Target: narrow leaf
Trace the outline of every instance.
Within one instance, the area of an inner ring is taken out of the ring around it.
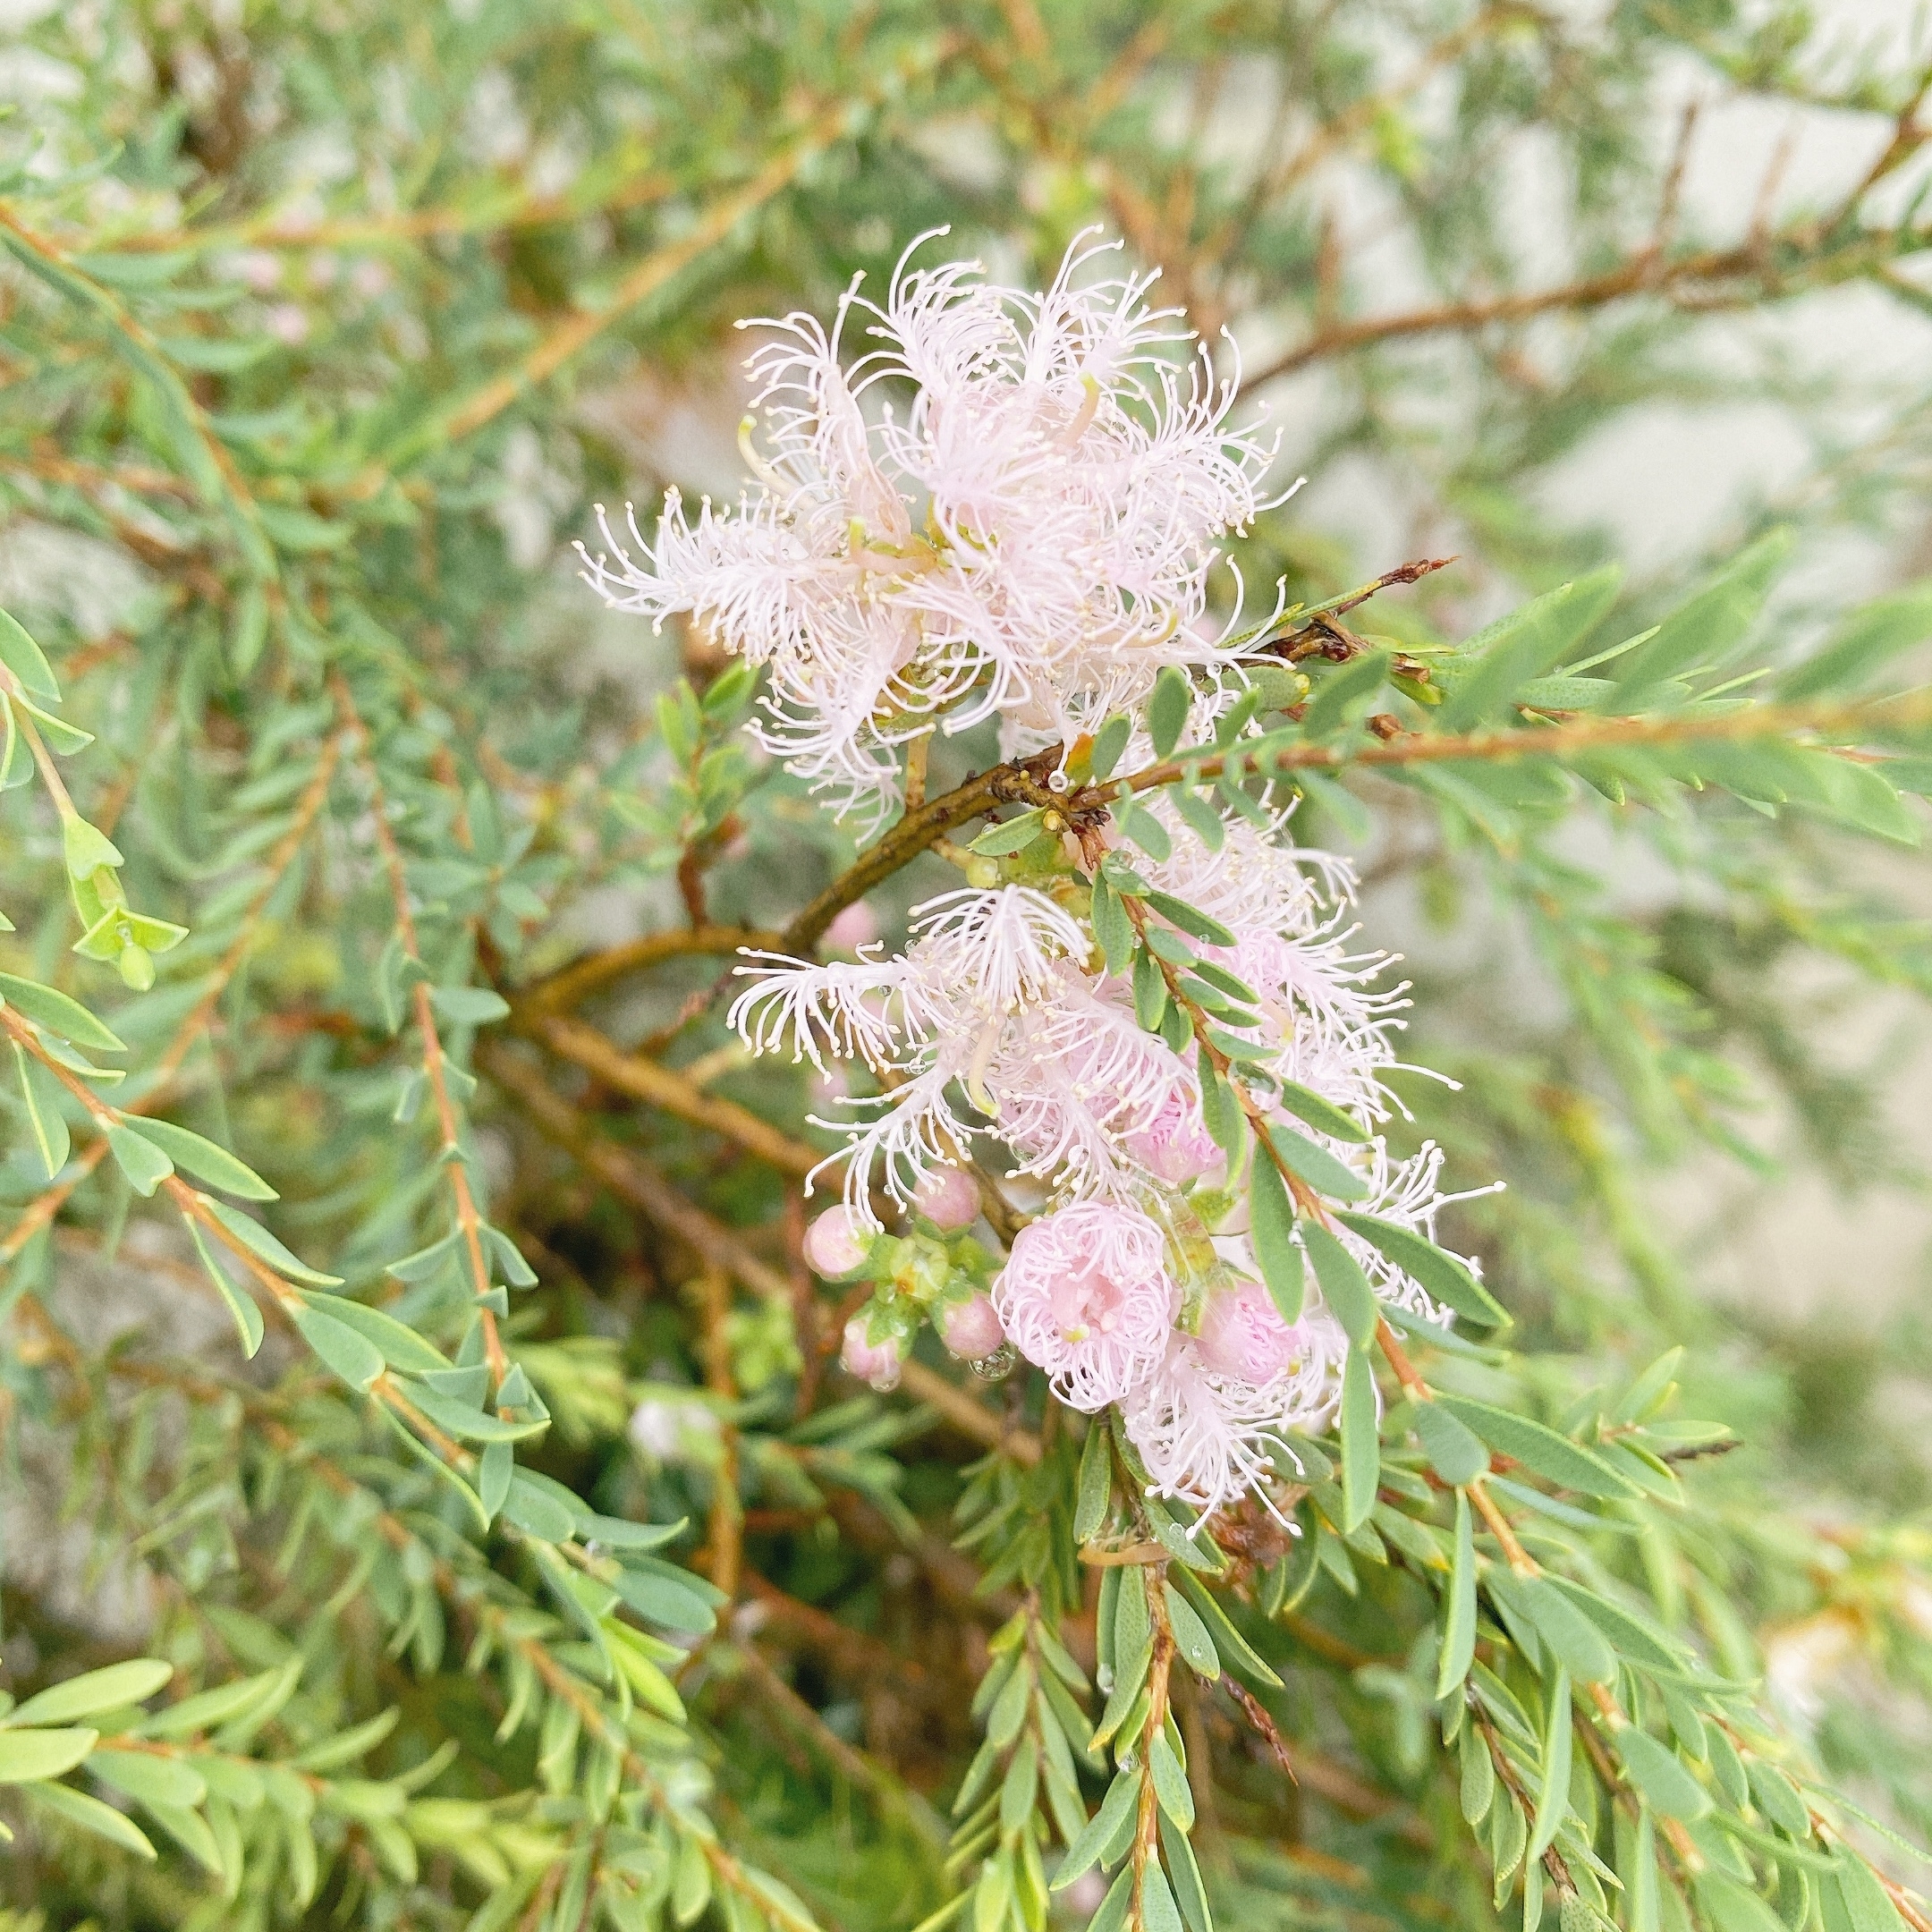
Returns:
[[[1284,1320],[1292,1324],[1300,1318],[1305,1296],[1305,1268],[1302,1251],[1293,1240],[1294,1212],[1284,1183],[1272,1163],[1258,1151],[1252,1165],[1250,1187],[1251,1244],[1269,1292]]]
[[[1438,1700],[1448,1698],[1459,1690],[1473,1661],[1476,1628],[1476,1565],[1470,1507],[1466,1491],[1457,1490],[1453,1547],[1436,1690]]]
[[[1343,1521],[1340,1526],[1346,1535],[1366,1521],[1375,1502],[1379,1479],[1379,1442],[1377,1391],[1366,1351],[1351,1347],[1344,1373],[1339,1426],[1342,1453]]]

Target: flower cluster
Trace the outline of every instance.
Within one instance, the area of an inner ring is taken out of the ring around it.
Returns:
[[[950,733],[996,715],[1008,755],[1061,744],[1145,697],[1160,668],[1224,660],[1226,640],[1202,629],[1217,538],[1250,522],[1274,446],[1230,421],[1236,382],[1216,377],[1204,345],[1147,299],[1152,275],[1096,279],[1087,273],[1097,250],[1075,242],[1051,288],[1034,294],[989,283],[970,262],[894,274],[882,306],[847,291],[830,331],[805,314],[760,325],[776,333],[748,362],[758,390],[741,441],[757,485],[730,511],[704,501],[694,521],[674,489],[648,539],[630,512],[623,538],[598,510],[608,552],[585,559],[587,579],[614,605],[653,618],[687,612],[727,649],[770,667],[764,741],[802,774],[884,811],[899,788],[897,747],[941,724]],[[877,346],[846,366],[843,335],[856,313]]]
[[[1030,853],[1036,882],[958,890],[914,910],[911,943],[890,957],[874,942],[856,958],[821,964],[750,954],[731,1018],[752,1050],[869,1067],[880,1090],[846,1101],[843,1204],[821,1218],[828,1274],[846,1275],[893,1213],[928,1217],[936,1189],[954,1187],[979,1150],[1000,1156],[1004,1186],[1046,1204],[1014,1240],[989,1300],[1005,1342],[1046,1372],[1058,1398],[1089,1413],[1117,1405],[1152,1492],[1209,1512],[1244,1492],[1265,1498],[1291,1431],[1319,1428],[1335,1410],[1345,1344],[1310,1279],[1299,1318],[1286,1321],[1260,1282],[1236,1182],[1204,1119],[1199,1068],[1139,1021],[1131,984],[1105,968],[1071,853],[1045,874]],[[1218,819],[1219,838],[1157,800],[1165,855],[1133,854],[1145,888],[1199,908],[1233,940],[1193,945],[1194,956],[1248,986],[1252,1018],[1224,1015],[1223,1038],[1245,1046],[1241,1091],[1257,1120],[1286,1119],[1269,1101],[1289,1081],[1334,1104],[1369,1136],[1311,1135],[1359,1179],[1365,1208],[1426,1233],[1441,1205],[1436,1148],[1398,1162],[1376,1131],[1394,1103],[1382,1080],[1394,1066],[1403,988],[1384,984],[1390,959],[1353,946],[1351,869],[1335,856],[1288,843],[1284,809]],[[1428,1319],[1441,1318],[1423,1288],[1357,1234],[1338,1233],[1381,1296]],[[875,1382],[895,1373],[868,1333],[848,1336],[847,1366]],[[1151,910],[1144,916],[1173,951],[1182,936]],[[980,1358],[989,1329],[962,1347],[941,1325],[953,1352]]]
[[[1252,657],[1200,630],[1214,538],[1253,515],[1267,452],[1226,427],[1233,388],[1160,352],[1185,336],[1145,304],[1146,280],[1079,284],[1077,252],[1042,295],[990,287],[965,265],[895,275],[883,309],[848,295],[831,335],[796,317],[758,358],[769,448],[762,493],[729,516],[667,507],[653,549],[591,566],[606,593],[656,617],[691,611],[732,648],[771,665],[772,735],[808,774],[889,792],[899,740],[997,713],[1010,750],[1059,743],[1065,805],[967,863],[968,885],[916,906],[901,951],[871,937],[826,962],[748,953],[729,1019],[750,1049],[809,1062],[834,1091],[861,1070],[870,1092],[841,1091],[844,1198],[811,1226],[807,1258],[825,1275],[875,1286],[843,1335],[845,1367],[880,1388],[894,1385],[923,1322],[984,1374],[1025,1357],[1070,1407],[1117,1413],[1148,1491],[1208,1513],[1299,1471],[1291,1436],[1322,1427],[1335,1409],[1347,1343],[1312,1278],[1284,1284],[1279,1246],[1260,1256],[1250,1238],[1245,1169],[1291,1131],[1368,1212],[1432,1237],[1439,1154],[1394,1160],[1382,1139],[1404,988],[1386,983],[1389,957],[1358,946],[1347,861],[1294,843],[1273,789],[1148,792],[1116,818],[1089,791],[1095,733],[1133,770],[1156,762],[1151,724],[1133,719],[1165,675],[1168,744],[1178,695],[1192,741],[1253,731]],[[1379,1297],[1428,1320],[1444,1318],[1423,1288],[1359,1233],[1335,1227]],[[985,1187],[1020,1225],[1003,1262],[970,1235]],[[1133,905],[1131,971],[1096,929],[1106,894]],[[846,370],[839,331],[859,308],[883,346]],[[894,381],[911,388],[903,415],[883,395]]]

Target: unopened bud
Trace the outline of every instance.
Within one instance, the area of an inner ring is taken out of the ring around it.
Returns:
[[[852,1274],[865,1263],[872,1242],[849,1208],[839,1206],[827,1210],[814,1220],[804,1236],[803,1250],[808,1263],[820,1275],[836,1279]]]

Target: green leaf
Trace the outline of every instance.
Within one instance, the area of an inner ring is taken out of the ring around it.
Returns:
[[[1198,1072],[1202,1121],[1212,1140],[1224,1157],[1229,1175],[1237,1174],[1246,1141],[1246,1114],[1233,1088],[1217,1072],[1204,1043],[1199,1053]]]
[[[1342,1457],[1343,1532],[1351,1533],[1366,1521],[1374,1504],[1379,1479],[1379,1443],[1377,1394],[1367,1351],[1351,1347],[1344,1373],[1339,1424]]]
[[[1749,1886],[1707,1865],[1692,1880],[1699,1907],[1716,1932],[1789,1932],[1772,1908]]]
[[[1480,1439],[1437,1402],[1425,1401],[1415,1403],[1412,1426],[1431,1466],[1444,1481],[1458,1488],[1466,1487],[1489,1469],[1489,1453]]]
[[[1616,597],[1623,572],[1613,565],[1555,589],[1500,619],[1469,641],[1455,664],[1459,673],[1434,718],[1437,728],[1446,733],[1461,733],[1496,714],[1527,684],[1550,669],[1600,621]]]
[[[1634,1785],[1659,1814],[1691,1822],[1707,1815],[1712,1809],[1711,1796],[1669,1748],[1632,1724],[1617,1731],[1614,1741],[1617,1752]]]
[[[1279,1106],[1320,1133],[1352,1144],[1367,1144],[1373,1136],[1354,1116],[1320,1095],[1292,1081],[1278,1080]]]
[[[1108,1427],[1104,1417],[1096,1417],[1089,1421],[1080,1462],[1072,1532],[1076,1544],[1086,1544],[1097,1533],[1105,1520],[1111,1494],[1111,1455]]]
[[[151,1140],[122,1122],[108,1123],[104,1132],[118,1167],[136,1191],[144,1197],[151,1197],[159,1184],[175,1171],[168,1155]]]
[[[1224,845],[1226,827],[1220,813],[1209,801],[1184,786],[1171,787],[1168,795],[1176,811],[1210,852],[1219,852]]]
[[[1113,814],[1125,836],[1158,862],[1172,855],[1172,841],[1165,828],[1151,812],[1128,798],[1118,801],[1113,808]]]
[[[157,1145],[176,1167],[215,1187],[243,1199],[267,1201],[279,1199],[275,1190],[228,1150],[196,1133],[164,1120],[142,1117],[138,1129],[142,1138]]]
[[[1686,603],[1665,617],[1648,640],[1620,658],[1616,682],[1624,692],[1638,692],[1685,672],[1722,665],[1743,640],[1758,617],[1771,584],[1787,559],[1795,539],[1792,530],[1781,527],[1767,533],[1739,555]]]
[[[54,704],[61,702],[61,691],[47,661],[36,641],[14,618],[0,610],[0,660],[30,698]]]
[[[1690,1661],[1687,1653],[1669,1638],[1631,1612],[1569,1579],[1553,1574],[1547,1580],[1553,1588],[1562,1591],[1600,1629],[1624,1659],[1650,1668],[1674,1673],[1683,1671]]]
[[[1433,1299],[1468,1318],[1491,1327],[1505,1326],[1510,1318],[1465,1265],[1413,1231],[1362,1212],[1338,1212],[1336,1219],[1378,1250],[1390,1263],[1416,1281]]]
[[[1036,808],[1008,820],[991,825],[971,842],[970,850],[984,856],[999,857],[1019,852],[1042,835],[1045,808]]]
[[[1285,1321],[1292,1324],[1300,1318],[1305,1297],[1305,1267],[1302,1251],[1293,1239],[1295,1215],[1286,1187],[1272,1163],[1258,1151],[1252,1165],[1250,1186],[1251,1244],[1271,1297]]]
[[[501,1507],[505,1521],[546,1543],[558,1543],[569,1538],[576,1528],[573,1512],[530,1479],[529,1471],[514,1470]]]
[[[1202,1582],[1188,1570],[1170,1571],[1169,1580],[1200,1615],[1223,1665],[1267,1688],[1281,1688],[1284,1681],[1231,1622],[1224,1608]]]
[[[1095,937],[1101,948],[1109,973],[1120,973],[1135,956],[1134,932],[1122,897],[1105,877],[1095,879],[1092,890],[1090,917]],[[1138,961],[1136,987],[1138,995]]]
[[[277,1273],[291,1281],[309,1286],[328,1288],[340,1285],[342,1278],[309,1268],[259,1222],[202,1193],[196,1198],[225,1231]]]
[[[1327,1149],[1277,1122],[1271,1122],[1262,1131],[1286,1166],[1318,1193],[1333,1199],[1352,1200],[1362,1199],[1368,1191],[1367,1183],[1357,1173]]]
[[[1474,1656],[1477,1604],[1476,1562],[1470,1502],[1466,1492],[1459,1487],[1456,1496],[1455,1522],[1449,1587],[1445,1596],[1442,1645],[1439,1657],[1436,1691],[1438,1700],[1449,1698],[1458,1690],[1467,1676]]]
[[[436,987],[430,994],[431,1003],[438,1015],[453,1025],[478,1026],[503,1020],[511,1010],[507,1002],[491,988],[469,986]]]
[[[1542,1578],[1514,1579],[1496,1576],[1492,1588],[1504,1591],[1519,1605],[1541,1640],[1573,1681],[1605,1683],[1614,1679],[1617,1668],[1614,1653],[1599,1631],[1568,1599]]]
[[[1491,1450],[1509,1457],[1560,1487],[1600,1498],[1631,1500],[1641,1496],[1640,1488],[1590,1451],[1535,1420],[1469,1398],[1442,1394],[1436,1401],[1487,1444]]]
[[[50,1183],[66,1165],[71,1152],[71,1134],[61,1104],[63,1090],[51,1073],[16,1040],[12,1042],[17,1075],[34,1142],[41,1160],[45,1179]]]
[[[507,1419],[479,1411],[426,1386],[417,1385],[409,1390],[409,1401],[437,1427],[462,1440],[476,1442],[517,1442],[541,1433],[550,1426],[547,1417],[520,1421]]]
[[[1114,714],[1107,719],[1094,740],[1089,764],[1089,779],[1097,784],[1111,777],[1131,737],[1132,727],[1131,719],[1125,714]]]
[[[1197,1862],[1186,1835],[1174,1827],[1164,1813],[1157,1817],[1158,1831],[1165,1868],[1189,1932],[1215,1932],[1208,1899]]]
[[[1149,1770],[1159,1806],[1184,1832],[1192,1828],[1195,1815],[1192,1795],[1178,1759],[1163,1730],[1155,1733],[1148,1753]]]
[[[1855,1852],[1841,1848],[1835,1860],[1833,1875],[1823,1882],[1821,1889],[1836,1891],[1848,1932],[1901,1932],[1904,1921],[1870,1867]],[[1832,1914],[1826,1913],[1827,1932],[1838,1932],[1831,1924]]]
[[[1163,760],[1172,756],[1185,726],[1191,705],[1191,690],[1185,674],[1171,664],[1159,671],[1148,706],[1148,724],[1155,757]]]
[[[1180,899],[1164,892],[1149,889],[1140,895],[1152,909],[1178,929],[1206,943],[1232,947],[1236,942],[1236,936],[1230,928]]]
[[[1546,1685],[1548,1704],[1542,1741],[1542,1781],[1525,1856],[1532,1863],[1551,1845],[1569,1809],[1571,1763],[1573,1745],[1569,1678],[1559,1668]]]
[[[140,1703],[165,1686],[175,1674],[174,1665],[157,1659],[134,1659],[70,1678],[33,1696],[7,1715],[0,1725],[7,1729],[29,1725],[64,1724],[103,1712]]]
[[[1301,720],[1302,733],[1312,742],[1332,738],[1366,715],[1384,690],[1391,661],[1388,652],[1377,650],[1364,653],[1324,676],[1317,685]]]
[[[13,699],[26,714],[37,720],[50,750],[61,756],[72,756],[95,742],[92,734],[41,708],[24,698]],[[111,852],[114,849],[97,832],[94,834]],[[106,863],[117,865],[121,860],[117,855]],[[65,825],[70,827],[80,821],[69,818]]]
[[[385,1369],[381,1350],[352,1327],[310,1305],[301,1304],[291,1310],[293,1321],[302,1336],[323,1363],[356,1392],[364,1394]],[[423,1392],[412,1392],[412,1400]]]
[[[578,1521],[578,1529],[586,1541],[594,1541],[611,1549],[654,1550],[674,1541],[689,1527],[687,1517],[672,1523],[641,1523],[586,1511]]]
[[[204,1802],[207,1796],[207,1784],[191,1765],[182,1760],[145,1751],[106,1750],[92,1754],[88,1767],[90,1773],[145,1805],[188,1809]]]
[[[1898,591],[1859,606],[1839,620],[1819,651],[1785,674],[1779,685],[1779,698],[1790,701],[1850,691],[1896,656],[1932,636],[1932,579],[1924,579]]]
[[[302,1300],[330,1320],[352,1329],[376,1347],[389,1368],[406,1373],[419,1374],[449,1369],[452,1365],[446,1356],[411,1328],[386,1311],[343,1296],[304,1291]]]
[[[1623,1873],[1629,1906],[1628,1932],[1660,1932],[1659,1877],[1655,1845],[1655,1828],[1652,1814],[1648,1809],[1640,1809],[1630,1860]]]
[[[219,1264],[200,1227],[185,1215],[183,1220],[206,1272],[216,1287],[235,1323],[246,1356],[251,1360],[260,1348],[265,1333],[262,1314],[252,1297],[231,1280],[224,1267]]]
[[[9,974],[0,973],[0,998],[35,1023],[78,1046],[108,1052],[127,1052],[124,1044],[78,1002],[54,989]]]
[[[627,1606],[648,1620],[672,1630],[699,1635],[707,1634],[716,1628],[716,1615],[710,1603],[686,1581],[652,1572],[624,1568],[609,1580]]]
[[[1185,1928],[1164,1871],[1157,1860],[1150,1859],[1146,1865],[1142,1880],[1142,1908],[1141,1923],[1144,1932],[1185,1932]]]
[[[77,817],[68,817],[63,823],[64,856],[68,874],[75,880],[89,880],[97,871],[117,869],[123,863],[123,856],[110,840],[90,823]]]
[[[1200,1616],[1170,1581],[1163,1584],[1164,1597],[1172,1631],[1180,1654],[1198,1674],[1211,1680],[1220,1674],[1220,1660],[1212,1638]]]
[[[87,1793],[62,1784],[43,1783],[28,1787],[30,1801],[72,1826],[104,1839],[137,1856],[151,1861],[157,1856],[154,1846],[139,1826],[122,1811]]]
[[[1123,1820],[1131,1818],[1139,1797],[1140,1779],[1137,1772],[1123,1771],[1115,1775],[1093,1818],[1068,1850],[1050,1885],[1054,1892],[1063,1891],[1095,1864]]]
[[[59,1776],[82,1761],[93,1750],[99,1733],[85,1728],[0,1731],[0,1784],[19,1784]]]
[[[1371,1286],[1352,1254],[1329,1230],[1310,1217],[1301,1224],[1301,1240],[1326,1304],[1340,1323],[1352,1345],[1365,1349],[1376,1332],[1378,1309]]]

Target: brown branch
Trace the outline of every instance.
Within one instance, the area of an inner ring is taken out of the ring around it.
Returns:
[[[781,934],[777,950],[800,955],[812,948],[836,915],[950,833],[1003,803],[1021,803],[1030,807],[1063,804],[1063,800],[1045,782],[1058,762],[1057,754],[1046,753],[1013,764],[995,767],[906,815],[879,841],[791,920]]]
[[[1932,691],[1849,703],[1803,702],[1752,706],[1729,711],[1603,717],[1571,714],[1547,726],[1487,730],[1468,733],[1407,733],[1395,739],[1352,746],[1287,743],[1266,753],[1269,769],[1343,770],[1357,767],[1380,767],[1460,759],[1479,760],[1572,755],[1599,748],[1791,737],[1810,733],[1827,739],[1851,737],[1869,727],[1907,728],[1932,721]],[[1216,778],[1232,767],[1240,771],[1251,754],[1237,750],[1200,758],[1174,757],[1123,778],[1077,791],[1054,802],[1068,814],[1096,810],[1124,793],[1137,793],[1185,780]]]
[[[1743,306],[1793,292],[1775,266],[1779,246],[1816,251],[1820,242],[1809,225],[1780,230],[1733,249],[1705,250],[1670,260],[1648,247],[1609,270],[1551,288],[1442,303],[1434,307],[1340,323],[1312,335],[1301,343],[1247,376],[1246,386],[1253,389],[1316,362],[1387,342],[1481,329],[1491,326],[1525,321],[1555,311],[1584,312],[1633,297],[1655,295],[1700,309]],[[1869,275],[1927,236],[1872,228],[1830,253],[1810,255],[1811,276],[1800,285],[1804,292]]]
[[[640,1055],[625,1053],[593,1027],[563,1016],[536,1017],[526,1030],[556,1055],[584,1070],[603,1084],[695,1125],[720,1134],[787,1174],[802,1178],[822,1165],[826,1156],[790,1138],[738,1103],[705,1093],[678,1072]]]

